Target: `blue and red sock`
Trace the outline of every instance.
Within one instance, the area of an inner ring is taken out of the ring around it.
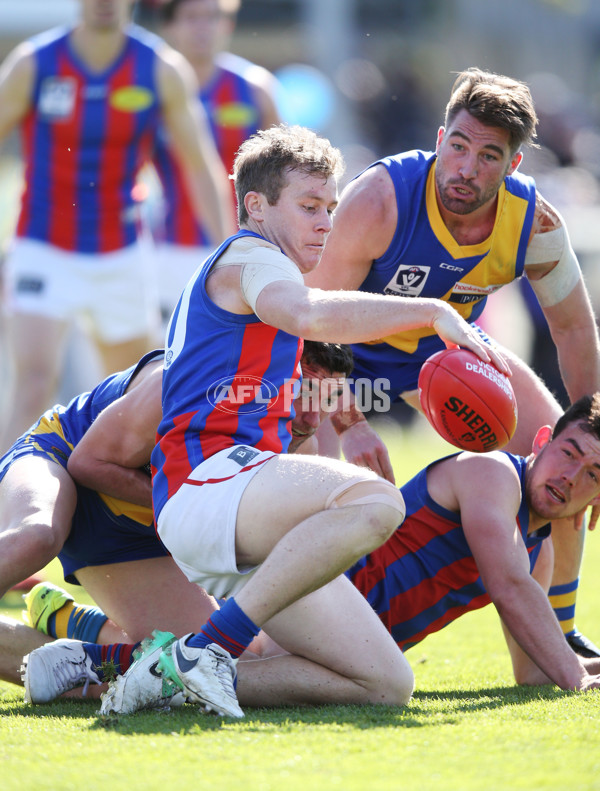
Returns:
[[[234,658],[239,657],[248,646],[260,630],[235,602],[234,598],[230,598],[222,605],[220,609],[214,612],[201,630],[186,642],[191,647],[203,648],[212,643],[216,643],[227,651]]]

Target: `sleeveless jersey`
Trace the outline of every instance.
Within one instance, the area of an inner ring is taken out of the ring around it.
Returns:
[[[488,295],[522,275],[527,247],[535,212],[535,186],[532,179],[517,173],[506,177],[499,191],[496,219],[492,234],[480,244],[461,246],[454,240],[441,218],[435,195],[435,155],[417,150],[375,161],[386,168],[394,184],[398,213],[398,224],[390,246],[383,256],[375,260],[367,277],[360,287],[361,291],[411,297],[435,297],[448,302],[468,321],[473,322],[481,315]],[[376,368],[379,354],[392,359],[398,364],[422,361],[445,346],[433,329],[420,328],[384,338],[374,344],[358,344],[352,347],[366,369]],[[389,355],[389,345],[395,350]]]
[[[229,53],[222,53],[216,60],[216,68],[210,82],[198,93],[205,110],[218,153],[228,173],[232,174],[235,155],[241,143],[258,130],[261,124],[261,116],[253,85],[247,79],[248,72],[257,67],[250,62]],[[210,246],[211,241],[205,228],[197,223],[180,165],[170,152],[166,131],[161,126],[154,150],[154,163],[163,189],[164,207],[164,220],[162,228],[156,229],[157,237],[169,243],[187,246]],[[235,192],[231,197],[235,205]]]
[[[426,468],[401,488],[407,508],[405,521],[385,544],[360,560],[346,573],[358,590],[365,596],[401,649],[406,650],[467,612],[488,605],[492,601],[484,587],[461,524],[460,515],[439,506],[427,493]],[[517,520],[521,535],[530,555],[530,568],[534,567],[543,539],[551,533],[549,525],[527,536],[529,512],[525,497],[524,475],[526,458],[506,453],[520,475],[522,498]]]
[[[67,406],[57,405],[46,411],[34,425],[18,438],[11,448],[0,460],[0,481],[14,460],[26,455],[40,455],[50,459],[67,469],[67,463],[71,453],[101,411],[123,395],[133,378],[145,365],[154,360],[160,359],[165,355],[161,349],[147,354],[135,365],[123,371],[110,375],[90,391],[74,397]],[[113,517],[124,517],[148,525],[152,525],[152,512],[150,508],[136,505],[102,493],[93,493],[101,499]]]
[[[156,80],[156,49],[163,41],[133,24],[127,28],[122,52],[108,69],[101,73],[91,72],[73,50],[70,40],[71,29],[55,29],[33,38],[36,72],[30,109],[22,124],[23,155],[26,164],[25,185],[17,231],[18,236],[33,238],[65,249],[88,253],[109,252],[133,243],[138,233],[138,210],[132,197],[136,177],[143,158],[148,158],[159,115],[159,104]]]
[[[215,305],[206,293],[206,280],[215,262],[238,238],[251,237],[266,243],[259,235],[248,231],[241,231],[228,239],[207,259],[187,285],[175,309],[168,328],[162,396],[163,418],[158,429],[158,442],[152,455],[154,513],[156,521],[164,504],[180,487],[199,464],[219,451],[232,446],[247,445],[262,451],[285,452],[290,442],[294,393],[301,384],[300,361],[303,343],[299,338],[265,324],[254,314],[243,315],[231,313]]]

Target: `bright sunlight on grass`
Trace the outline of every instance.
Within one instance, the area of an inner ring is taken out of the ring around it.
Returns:
[[[142,713],[107,723],[97,717],[98,703],[66,701],[38,707],[25,706],[21,688],[0,682],[0,755],[3,791],[45,789],[67,791],[94,791],[112,786],[135,789],[244,789],[250,791],[317,791],[335,789],[346,791],[519,791],[555,791],[600,789],[600,693],[569,694],[552,687],[516,688],[495,610],[491,607],[470,614],[407,652],[418,684],[412,703],[404,709],[337,707],[248,710],[242,722],[199,715],[193,705],[168,713]],[[382,426],[391,449],[398,482],[403,482],[427,462],[453,450],[435,438],[419,419],[410,430]],[[600,535],[589,534],[578,605],[578,626],[597,642],[600,638],[597,603],[600,599]],[[18,598],[13,594],[2,601],[3,613],[19,618]],[[62,585],[58,567],[53,564],[49,574]]]

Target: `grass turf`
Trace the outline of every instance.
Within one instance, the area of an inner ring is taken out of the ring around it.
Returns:
[[[103,789],[112,784],[135,789],[243,787],[249,791],[308,791],[340,788],[349,791],[400,789],[407,791],[476,791],[600,789],[600,693],[570,694],[551,687],[527,689],[514,686],[508,655],[493,607],[467,615],[406,654],[415,672],[417,688],[412,703],[404,709],[377,707],[327,707],[248,710],[242,722],[199,715],[191,705],[168,713],[143,713],[106,722],[97,717],[98,702],[69,700],[38,707],[25,706],[20,688],[0,682],[0,787],[5,791],[37,789]],[[410,431],[385,429],[399,483],[430,460],[453,450],[417,425]],[[578,602],[578,625],[594,639],[600,639],[595,605],[600,595],[600,535],[589,535]],[[0,602],[6,614],[18,617],[17,598],[13,595]],[[56,564],[48,572],[60,583]]]

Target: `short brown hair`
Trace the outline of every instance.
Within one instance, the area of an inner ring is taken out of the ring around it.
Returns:
[[[499,127],[508,131],[511,150],[515,154],[524,144],[534,145],[538,120],[529,88],[525,83],[505,76],[485,71],[472,67],[458,74],[453,86],[445,114],[445,125],[447,129],[458,113],[464,109],[473,117],[485,125]]]
[[[583,396],[571,405],[558,420],[553,430],[552,439],[554,439],[569,425],[575,423],[579,424],[582,430],[587,433],[592,434],[595,438],[600,440],[600,391],[590,395]]]
[[[244,203],[246,193],[254,191],[265,195],[270,205],[275,205],[279,199],[282,189],[287,185],[287,172],[297,170],[305,173],[322,175],[324,180],[333,177],[339,178],[344,170],[344,162],[340,151],[331,144],[329,140],[304,127],[279,124],[253,134],[239,148],[234,161],[233,174],[238,205],[238,220],[241,226],[248,218]]]

